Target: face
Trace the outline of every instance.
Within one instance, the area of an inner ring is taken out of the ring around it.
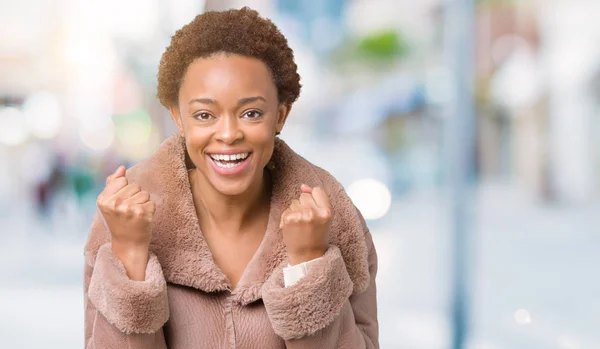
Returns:
[[[274,147],[275,133],[282,130],[290,108],[278,102],[277,90],[268,67],[258,59],[235,55],[218,54],[207,58],[198,59],[191,63],[186,72],[180,88],[178,106],[170,108],[171,114],[181,134],[185,137],[187,150],[201,177],[221,194],[235,196],[244,194],[254,185],[259,185],[263,178],[263,171],[271,157]]]

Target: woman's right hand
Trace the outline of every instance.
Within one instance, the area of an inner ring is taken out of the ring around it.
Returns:
[[[120,166],[115,172],[107,177],[105,188],[97,199],[97,204],[111,234],[113,252],[123,263],[130,279],[141,281],[145,279],[145,270],[147,265],[149,246],[152,235],[151,221],[156,209],[155,203],[150,198],[150,194],[142,189],[139,184],[129,184],[125,174],[125,166]]]

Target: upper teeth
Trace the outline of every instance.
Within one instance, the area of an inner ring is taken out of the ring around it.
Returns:
[[[238,154],[225,155],[223,154],[212,154],[210,155],[214,160],[229,161],[235,160],[244,159],[248,157],[249,153],[240,153]]]

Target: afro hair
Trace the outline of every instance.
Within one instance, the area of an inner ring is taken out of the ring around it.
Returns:
[[[274,83],[277,89],[279,102],[291,106],[297,99],[301,90],[300,79],[292,50],[288,45],[287,40],[273,22],[268,19],[261,17],[257,11],[245,7],[238,10],[234,9],[220,12],[212,11],[198,15],[191,22],[180,29],[172,36],[170,44],[163,54],[159,65],[157,94],[161,104],[168,108],[178,105],[179,91],[183,78],[188,67],[194,60],[220,53],[233,54],[256,58],[264,62],[272,74]]]

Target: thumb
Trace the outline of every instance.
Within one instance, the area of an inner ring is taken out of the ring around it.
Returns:
[[[126,169],[124,165],[120,165],[115,171],[115,172],[108,176],[106,180],[106,184],[107,184],[111,181],[117,178],[125,176],[126,171],[125,171]]]
[[[308,194],[312,193],[312,191],[313,189],[309,186],[305,184],[302,184],[301,187],[301,191],[304,193],[310,193]]]

